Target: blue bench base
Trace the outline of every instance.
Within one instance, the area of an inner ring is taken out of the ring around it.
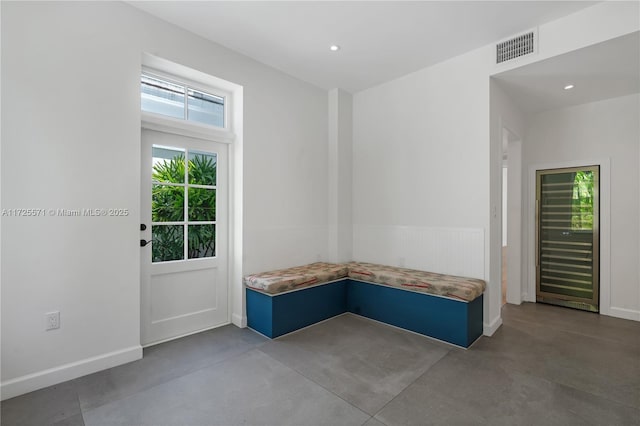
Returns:
[[[468,303],[467,302],[349,279],[344,279],[339,281],[272,296],[247,288],[246,295],[248,326],[270,338],[274,338],[346,312],[353,313],[460,346],[469,347],[483,333],[483,295]]]

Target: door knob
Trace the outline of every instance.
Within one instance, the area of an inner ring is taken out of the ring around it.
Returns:
[[[140,230],[143,231],[145,231],[147,228],[146,224],[141,224],[140,226]]]
[[[148,244],[152,243],[153,240],[147,240],[149,241],[142,239],[140,241],[140,246],[143,247],[147,246]]]

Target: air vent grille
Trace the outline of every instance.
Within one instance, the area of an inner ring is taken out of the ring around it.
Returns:
[[[500,43],[496,44],[496,63],[500,63],[520,57],[534,52],[534,31],[526,33]]]

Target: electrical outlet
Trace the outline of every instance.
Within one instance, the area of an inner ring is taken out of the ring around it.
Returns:
[[[45,326],[46,331],[60,328],[60,314],[59,310],[54,312],[50,312],[45,314],[46,328]]]

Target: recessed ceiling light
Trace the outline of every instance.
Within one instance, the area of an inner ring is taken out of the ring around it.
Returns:
[[[569,90],[574,88],[574,85],[573,84],[569,84],[565,86],[564,89],[565,90]]]
[[[336,45],[331,45],[330,48],[330,50],[335,52],[336,51],[340,50],[340,46]]]

